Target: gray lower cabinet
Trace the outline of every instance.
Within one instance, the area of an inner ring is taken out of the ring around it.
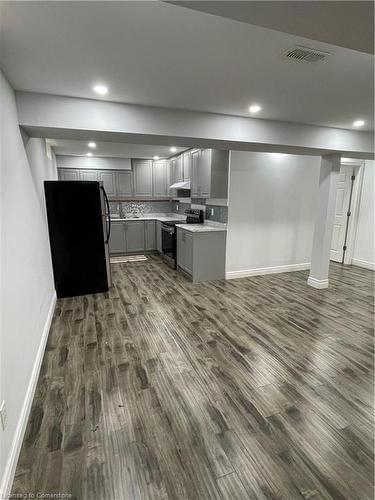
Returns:
[[[151,251],[156,249],[156,225],[155,221],[145,221],[144,223],[145,237],[145,250],[147,251]]]
[[[193,274],[193,233],[177,228],[177,263],[183,270],[191,275]]]
[[[145,238],[144,221],[126,221],[125,224],[125,234],[126,248],[126,252],[130,253],[137,252],[141,252],[145,250]]]
[[[159,253],[162,253],[162,230],[161,228],[162,224],[160,221],[156,221],[156,248]]]
[[[119,171],[117,174],[117,193],[119,197],[125,196],[131,196],[133,193],[133,183],[132,172],[130,171]]]
[[[98,171],[98,181],[99,181],[103,182],[103,186],[109,198],[115,198],[117,193],[116,176],[116,172],[114,171],[107,171],[101,170],[103,171]]]
[[[152,160],[133,160],[132,164],[133,166],[134,193],[135,196],[152,196],[153,187],[152,184]]]
[[[198,232],[190,232],[178,227],[177,230],[177,266],[190,275],[192,279],[193,283],[204,281],[221,279],[225,279],[225,261],[226,231]]]
[[[111,227],[111,232],[109,242],[109,248],[110,254],[122,254],[126,252],[125,233],[125,223],[121,222],[112,222]]]

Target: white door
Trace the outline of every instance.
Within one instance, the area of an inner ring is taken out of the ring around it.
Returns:
[[[335,218],[333,230],[330,259],[341,263],[343,255],[343,248],[345,240],[346,227],[347,223],[347,214],[349,209],[349,205],[351,188],[351,178],[354,173],[353,167],[349,166],[341,166],[338,180],[335,211]]]

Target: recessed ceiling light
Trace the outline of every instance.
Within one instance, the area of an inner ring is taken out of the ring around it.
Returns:
[[[87,151],[86,156],[90,157],[94,155],[90,152],[88,152]]]
[[[362,127],[365,123],[365,121],[360,119],[355,121],[354,120],[353,125],[355,127]]]
[[[175,147],[171,147],[170,150],[173,154],[174,153],[177,151],[177,148]]]
[[[96,148],[96,143],[94,142],[89,142],[88,144],[88,148],[89,147],[93,149]]]
[[[99,84],[98,84],[94,86],[93,89],[97,94],[102,95],[106,95],[108,91],[108,89],[105,85]]]
[[[153,156],[154,161],[155,160],[159,160],[159,156],[155,155],[157,156]]]
[[[249,108],[250,113],[257,113],[262,109],[261,106],[254,104],[255,105],[251,105]]]

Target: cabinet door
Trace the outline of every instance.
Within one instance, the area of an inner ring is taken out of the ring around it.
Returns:
[[[191,196],[193,197],[197,197],[199,196],[198,191],[198,185],[199,177],[198,179],[199,159],[200,152],[201,151],[197,150],[191,153]]]
[[[79,179],[79,170],[77,169],[58,169],[58,176],[60,180],[71,181],[78,181]]]
[[[175,182],[182,182],[184,178],[183,171],[183,155],[181,155],[176,159],[175,174]]]
[[[164,197],[168,196],[167,175],[167,162],[163,160],[164,161],[153,161],[153,196],[158,197]]]
[[[111,254],[125,253],[126,251],[125,242],[125,238],[124,223],[117,222],[112,222],[111,228],[111,232],[109,242],[109,250]]]
[[[162,233],[161,224],[163,224],[159,221],[157,221],[156,224],[156,248],[159,253],[162,253]]]
[[[197,189],[198,187],[198,197],[210,197],[211,172],[211,149],[205,149],[201,151],[199,158],[198,175]]]
[[[193,271],[193,234],[184,230],[177,228],[177,265],[185,271],[192,275]]]
[[[118,196],[131,196],[133,193],[133,185],[132,172],[130,171],[118,171],[117,174],[117,192]]]
[[[145,221],[145,250],[151,251],[156,249],[156,232],[155,221]]]
[[[152,196],[152,160],[135,160],[133,163],[134,189],[134,194],[137,196]]]
[[[116,197],[117,192],[116,185],[116,172],[114,171],[107,171],[101,170],[103,171],[98,171],[98,180],[103,182],[103,186],[109,198],[113,198]]]
[[[183,158],[183,180],[185,181],[189,181],[191,178],[191,163],[192,161],[190,152],[186,152],[188,153],[184,153]]]
[[[126,252],[143,252],[145,249],[145,236],[144,221],[130,221],[125,223],[125,228]]]
[[[98,179],[98,171],[94,170],[87,170],[81,169],[80,172],[80,180],[85,181],[97,181]]]

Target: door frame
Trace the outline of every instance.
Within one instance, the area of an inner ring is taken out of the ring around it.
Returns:
[[[349,222],[346,245],[347,247],[344,259],[344,264],[348,265],[352,264],[352,260],[354,251],[354,247],[356,234],[358,221],[359,207],[361,195],[363,179],[363,174],[365,162],[364,160],[341,159],[341,166],[348,166],[353,168],[357,182],[354,182],[351,207],[351,215],[349,218]]]

